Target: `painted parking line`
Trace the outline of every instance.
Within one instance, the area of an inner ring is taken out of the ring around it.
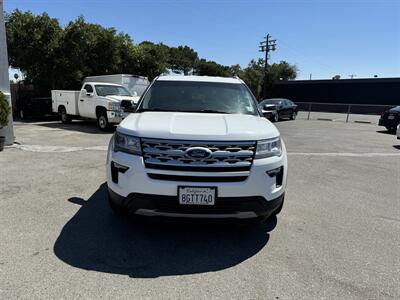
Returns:
[[[64,153],[68,152],[85,151],[107,151],[108,146],[90,146],[86,147],[64,146],[55,146],[35,145],[15,144],[11,146],[7,146],[4,148],[13,148],[25,151],[33,152],[52,153]]]
[[[288,155],[291,156],[320,156],[341,157],[395,157],[400,156],[400,152],[398,153],[389,152],[385,153],[386,152],[378,153],[367,153],[347,152],[289,152]]]

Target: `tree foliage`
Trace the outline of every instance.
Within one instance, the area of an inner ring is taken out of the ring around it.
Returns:
[[[264,76],[264,59],[252,60],[246,68],[242,69],[240,65],[226,66],[199,57],[195,50],[185,45],[170,47],[162,43],[157,44],[147,41],[136,44],[129,35],[117,32],[115,28],[105,28],[97,24],[87,23],[82,15],[62,28],[57,19],[49,17],[46,13],[39,15],[34,15],[30,12],[23,12],[16,10],[6,16],[6,30],[9,53],[9,62],[12,67],[21,69],[25,74],[25,80],[35,85],[41,90],[47,92],[51,89],[78,88],[83,78],[92,75],[112,74],[121,73],[134,74],[146,76],[151,80],[157,76],[170,70],[187,74],[215,76],[238,76],[242,78],[257,97],[261,95]],[[267,79],[267,86],[271,87],[275,81],[282,80],[295,79],[297,72],[296,67],[284,61],[268,66]]]

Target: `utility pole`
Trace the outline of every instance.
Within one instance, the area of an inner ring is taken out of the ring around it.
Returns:
[[[349,75],[350,79],[354,79],[352,78],[356,77],[356,74],[351,74]]]
[[[260,48],[259,52],[265,52],[265,60],[264,71],[263,90],[263,98],[266,98],[267,87],[268,69],[268,64],[269,52],[271,51],[275,51],[276,49],[276,39],[272,40],[270,34],[267,34],[267,36],[263,38],[265,39],[260,43],[259,49]]]

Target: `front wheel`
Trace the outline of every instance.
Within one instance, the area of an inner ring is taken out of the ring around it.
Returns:
[[[107,116],[106,112],[102,111],[104,112],[100,112],[97,117],[97,124],[100,130],[104,131],[108,130],[110,126]]]
[[[293,111],[290,118],[291,120],[295,120],[297,116],[297,112]]]
[[[275,114],[274,114],[273,118],[273,122],[278,122],[279,120],[279,114],[277,113]]]

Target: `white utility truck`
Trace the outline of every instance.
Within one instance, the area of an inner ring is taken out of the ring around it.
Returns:
[[[101,130],[105,130],[109,128],[111,124],[118,124],[131,112],[135,109],[139,96],[133,96],[123,85],[100,82],[85,82],[80,91],[66,90],[52,90],[52,110],[60,115],[62,123],[69,123],[74,118],[96,119],[98,126]]]
[[[123,86],[130,92],[132,96],[140,97],[144,92],[150,83],[147,78],[147,77],[129,74],[114,74],[110,75],[90,76],[84,79],[84,83],[89,82],[99,82],[119,84]]]

